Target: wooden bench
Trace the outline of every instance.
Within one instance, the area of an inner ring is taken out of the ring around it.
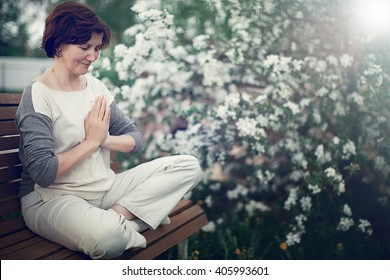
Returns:
[[[19,135],[15,125],[15,113],[22,94],[0,94],[0,259],[21,259],[25,260],[32,259],[90,259],[86,254],[69,250],[58,244],[47,240],[33,233],[27,228],[21,215],[20,204],[17,194],[22,170],[18,154]],[[202,208],[196,204],[192,204],[189,200],[183,199],[175,208],[170,215],[171,219],[171,224],[167,225],[162,225],[155,230],[147,230],[142,233],[145,237],[147,241],[147,247],[143,249],[138,248],[128,250],[121,256],[117,259],[152,259],[176,245],[186,248],[186,239],[207,224],[207,218]],[[180,258],[186,258],[185,250],[179,250],[181,254]]]

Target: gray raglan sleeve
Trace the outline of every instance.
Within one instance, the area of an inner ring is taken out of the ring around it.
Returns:
[[[121,135],[125,134],[129,135],[133,137],[136,143],[136,148],[130,153],[139,153],[143,151],[144,147],[144,142],[142,136],[142,134],[134,122],[130,119],[118,108],[117,104],[113,101],[110,106],[111,113],[110,122],[110,130],[109,128],[110,135]]]
[[[16,122],[20,135],[19,155],[23,166],[23,178],[32,180],[35,183],[42,187],[47,187],[53,184],[55,181],[58,168],[58,160],[54,153],[54,139],[52,133],[52,129],[51,120],[48,116],[35,112],[32,100],[32,96],[31,87],[27,87],[24,92],[16,114]]]

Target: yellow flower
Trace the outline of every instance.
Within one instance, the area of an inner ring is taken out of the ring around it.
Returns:
[[[200,252],[197,250],[195,250],[194,253],[194,255],[198,256],[199,254],[200,256]]]
[[[280,248],[284,251],[287,250],[287,246],[288,247],[286,243],[284,242],[280,244]]]
[[[241,255],[241,251],[240,248],[236,248],[238,249],[234,250],[234,253],[237,255]]]

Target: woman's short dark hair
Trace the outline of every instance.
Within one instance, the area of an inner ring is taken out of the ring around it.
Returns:
[[[45,51],[47,56],[52,58],[58,55],[59,48],[63,44],[75,44],[79,45],[84,44],[89,41],[94,32],[103,34],[102,45],[102,49],[107,48],[109,45],[111,37],[111,32],[108,26],[101,20],[97,16],[91,8],[83,4],[67,1],[69,2],[63,2],[56,6],[46,19],[45,23],[45,27],[42,40],[42,47]]]

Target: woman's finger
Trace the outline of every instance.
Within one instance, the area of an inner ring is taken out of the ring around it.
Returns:
[[[108,127],[110,120],[110,109],[108,106],[105,111],[104,118],[103,117],[103,121]]]
[[[100,104],[99,118],[99,119],[103,120],[105,116],[107,108],[106,103],[106,101],[104,97],[103,97]]]

